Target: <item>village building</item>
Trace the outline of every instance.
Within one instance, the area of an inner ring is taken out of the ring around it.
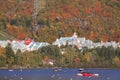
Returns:
[[[116,48],[120,47],[120,43],[114,42],[116,41],[107,42],[103,42],[103,41],[95,43],[94,42],[90,40],[86,40],[85,37],[81,37],[79,38],[75,32],[71,37],[60,37],[59,39],[55,39],[57,40],[51,44],[54,45],[55,45],[59,47],[68,45],[78,48],[80,50],[86,47],[86,48],[90,49],[98,47],[102,47],[102,46],[106,47],[113,46],[111,47]],[[11,44],[11,47],[15,53],[19,50],[22,52],[29,51],[34,51],[39,49],[45,46],[51,45],[49,43],[45,42],[35,42],[33,39],[27,38],[24,40],[0,40],[0,46],[4,48],[9,44]]]

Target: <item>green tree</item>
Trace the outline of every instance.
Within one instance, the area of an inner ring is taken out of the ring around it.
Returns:
[[[15,63],[15,58],[16,58],[14,53],[12,49],[10,44],[9,43],[5,49],[6,49],[6,53],[5,51],[7,57],[6,62],[8,65],[8,67],[12,67]]]

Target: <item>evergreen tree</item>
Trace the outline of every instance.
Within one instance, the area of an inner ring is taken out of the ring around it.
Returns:
[[[16,58],[14,53],[12,49],[10,44],[8,44],[6,48],[6,53],[7,59],[6,60],[6,64],[8,64],[8,67],[12,67],[13,65],[14,63],[15,65],[15,58]]]

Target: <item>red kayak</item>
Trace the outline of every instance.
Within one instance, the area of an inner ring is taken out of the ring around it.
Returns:
[[[79,76],[90,77],[97,76],[95,77],[99,76],[99,74],[95,74],[87,72],[82,72],[75,75]]]

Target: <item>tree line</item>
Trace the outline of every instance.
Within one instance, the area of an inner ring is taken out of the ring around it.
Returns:
[[[60,48],[57,47],[52,45],[44,47],[36,51],[29,52],[27,51],[23,53],[19,50],[15,54],[11,48],[11,46],[9,45],[5,48],[1,48],[0,46],[0,67],[11,68],[33,68],[50,67],[64,67],[77,68],[81,67],[98,68],[120,68],[120,48],[107,47],[107,48],[103,46],[104,47],[100,47],[92,49],[83,48],[82,50],[78,50],[77,48],[74,48],[70,46],[64,46]],[[49,62],[51,60],[53,61],[53,65],[50,65]],[[45,62],[47,63],[44,63]]]

